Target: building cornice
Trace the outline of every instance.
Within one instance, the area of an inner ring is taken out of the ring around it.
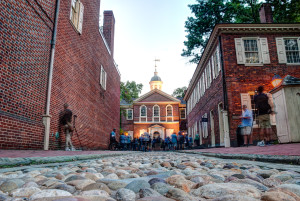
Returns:
[[[281,32],[287,33],[285,32],[292,33],[300,33],[300,23],[282,24],[266,23],[262,24],[216,24],[211,34],[208,42],[205,48],[198,64],[190,82],[186,93],[184,99],[184,100],[188,101],[187,100],[190,96],[195,86],[195,80],[197,80],[204,68],[204,64],[206,63],[207,59],[207,58],[211,53],[213,49],[218,41],[218,36],[223,33],[238,33],[236,34],[243,33],[283,33]]]

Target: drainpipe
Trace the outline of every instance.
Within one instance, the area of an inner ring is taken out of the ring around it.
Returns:
[[[223,58],[222,45],[221,36],[218,37],[219,43],[220,56],[221,64],[222,73],[223,89],[223,94],[224,104],[222,113],[223,117],[224,127],[224,141],[225,147],[230,147],[230,140],[229,129],[228,112],[228,97],[226,83],[225,76],[225,72]]]
[[[56,7],[55,14],[54,25],[51,43],[51,49],[50,62],[48,76],[48,87],[47,92],[46,109],[46,113],[47,114],[43,115],[43,123],[45,127],[44,140],[44,150],[48,150],[49,149],[49,145],[50,127],[50,122],[51,118],[50,111],[50,101],[52,84],[53,70],[54,59],[55,51],[56,38],[57,30],[58,16],[59,14],[60,0],[56,0]]]

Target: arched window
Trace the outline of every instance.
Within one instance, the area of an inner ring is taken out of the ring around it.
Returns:
[[[155,117],[159,117],[160,115],[159,116],[159,111],[160,109],[158,105],[155,105],[153,108],[153,116]]]
[[[142,117],[146,117],[147,115],[147,109],[145,105],[144,105],[140,107],[140,116]]]
[[[168,105],[166,109],[167,115],[167,117],[169,117],[173,116],[173,109],[171,105]]]

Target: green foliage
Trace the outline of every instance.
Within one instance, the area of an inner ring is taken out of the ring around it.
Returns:
[[[132,103],[134,99],[138,98],[140,93],[141,93],[143,86],[142,84],[138,84],[134,81],[128,82],[130,81],[125,82],[127,83],[121,82],[120,88],[121,92],[120,93],[120,100],[124,100],[129,103]]]
[[[185,23],[186,32],[188,33],[186,42],[184,40],[185,49],[183,49],[182,56],[190,58],[190,62],[194,63],[198,63],[202,53],[205,48],[211,33],[215,25],[219,23],[259,23],[259,9],[262,3],[257,0],[197,0],[198,4],[188,5],[194,15],[193,17],[189,17]],[[300,22],[300,0],[266,0],[266,2],[270,3],[274,8],[273,16],[276,23],[283,23]]]
[[[187,87],[180,87],[182,88],[178,88],[173,91],[172,96],[176,97],[177,98],[183,98],[185,94],[185,90],[187,90]]]

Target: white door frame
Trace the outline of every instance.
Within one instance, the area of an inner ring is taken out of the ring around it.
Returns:
[[[212,109],[210,112],[210,121],[211,135],[211,147],[215,147],[215,138],[214,123],[214,114]]]
[[[223,103],[222,102],[218,104],[218,109],[219,125],[219,130],[220,142],[220,146],[224,146],[224,136],[225,138],[224,132],[225,134],[224,129],[224,121],[222,112],[223,108],[222,105]]]

